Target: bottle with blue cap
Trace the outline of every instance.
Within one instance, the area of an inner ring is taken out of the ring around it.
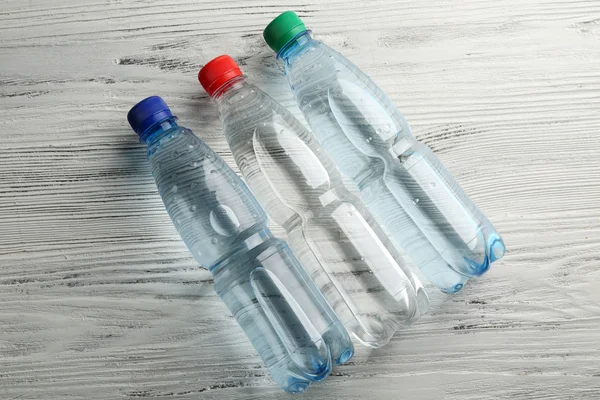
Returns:
[[[287,392],[303,392],[312,381],[320,381],[329,375],[333,364],[346,362],[353,355],[353,346],[346,331],[323,296],[305,272],[285,242],[274,237],[269,229],[266,215],[246,186],[224,161],[190,130],[179,125],[166,104],[160,97],[154,96],[141,101],[129,111],[128,120],[133,129],[148,147],[147,155],[160,194],[171,219],[195,259],[212,273],[216,292],[225,303],[260,355],[274,380]]]
[[[407,254],[433,284],[443,291],[450,293],[460,290],[469,278],[479,276],[488,270],[491,263],[501,258],[505,252],[504,243],[494,227],[461,188],[457,182],[428,147],[415,139],[405,118],[379,87],[364,73],[342,55],[320,42],[312,39],[311,33],[295,13],[288,11],[275,18],[264,30],[264,39],[283,61],[285,74],[300,108],[317,139],[341,172],[355,183],[365,204],[389,235],[393,243]]]

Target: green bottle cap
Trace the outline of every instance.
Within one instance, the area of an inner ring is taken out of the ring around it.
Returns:
[[[266,42],[276,53],[298,34],[307,30],[301,19],[292,11],[286,11],[271,21],[263,31],[263,36]]]

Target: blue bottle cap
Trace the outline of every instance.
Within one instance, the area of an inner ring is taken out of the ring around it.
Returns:
[[[129,123],[133,130],[141,137],[146,130],[156,124],[164,120],[173,116],[165,101],[160,96],[151,96],[139,102],[128,112],[127,117]]]

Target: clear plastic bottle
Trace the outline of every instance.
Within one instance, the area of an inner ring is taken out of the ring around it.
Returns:
[[[345,325],[361,342],[372,347],[379,347],[385,344],[399,327],[413,322],[429,305],[423,286],[388,243],[383,233],[358,199],[347,191],[338,172],[313,137],[293,115],[262,91],[246,81],[232,57],[224,55],[216,58],[205,65],[199,73],[200,82],[218,106],[225,135],[241,173],[256,197],[273,219],[286,230],[290,246]]]
[[[276,382],[287,392],[303,392],[312,381],[322,380],[330,373],[332,362],[343,363],[353,355],[353,347],[348,334],[320,292],[304,271],[284,241],[274,238],[268,227],[266,215],[246,186],[224,161],[190,130],[179,126],[161,97],[154,96],[141,101],[129,111],[128,120],[142,141],[148,145],[148,159],[161,196],[172,221],[189,249],[198,262],[213,274],[216,292],[225,303],[256,349]]]
[[[320,42],[313,40],[301,20],[291,11],[280,15],[267,26],[264,32],[265,40],[283,61],[286,76],[299,106],[317,139],[342,173],[353,179],[366,205],[396,245],[403,249],[420,268],[432,283],[446,293],[460,290],[468,278],[481,275],[487,271],[491,263],[504,255],[506,246],[491,223],[479,210],[428,147],[415,139],[404,117],[391,101],[372,80],[343,56]]]

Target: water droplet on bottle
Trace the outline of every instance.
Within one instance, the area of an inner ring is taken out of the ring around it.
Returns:
[[[352,216],[353,215],[352,211],[348,211],[347,214],[348,216]]]
[[[387,123],[385,126],[385,130],[384,128],[385,133],[389,133],[391,129],[390,123]]]
[[[366,259],[362,256],[358,259],[360,259],[360,261],[364,261]]]
[[[382,133],[381,127],[380,129],[379,126],[376,130],[377,133],[380,134]]]
[[[212,238],[211,241],[212,244],[216,244],[218,243],[218,239],[216,238]]]
[[[372,141],[372,137],[368,137],[366,140],[367,143],[370,143]]]
[[[436,187],[436,183],[435,182],[431,182],[430,185],[431,189],[432,188]]]
[[[190,186],[192,189],[196,189],[198,187],[198,183],[194,182],[193,183],[192,182]]]
[[[213,158],[213,154],[210,152],[209,151],[206,155],[207,160],[208,159],[212,159]]]
[[[414,203],[415,205],[419,203],[420,200],[417,198],[416,197],[413,201],[413,205]]]
[[[218,172],[215,170],[210,170],[211,175],[212,174],[216,174]]]
[[[174,193],[176,193],[178,191],[178,187],[177,185],[173,185],[171,188],[171,192]]]
[[[214,231],[220,235],[225,236],[230,236],[237,232],[241,223],[239,221],[232,209],[225,205],[219,205],[212,209],[209,216],[209,220],[212,227]]]
[[[279,134],[283,134],[286,132],[283,130],[284,129],[280,130]]]
[[[190,209],[193,213],[194,212],[197,210],[197,206],[193,205],[190,207]]]
[[[188,145],[188,149],[193,149],[195,146],[193,144],[189,144],[191,145]]]

